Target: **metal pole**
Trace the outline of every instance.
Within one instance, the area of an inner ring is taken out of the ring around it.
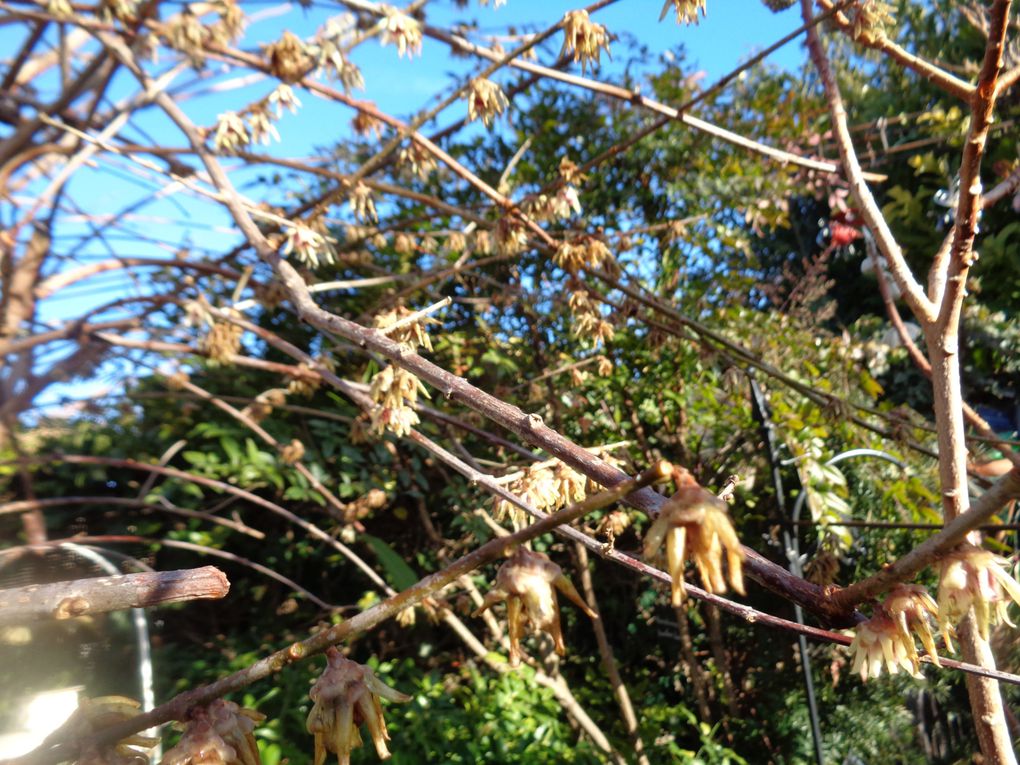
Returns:
[[[763,392],[755,379],[754,370],[748,370],[754,412],[759,421],[767,447],[772,480],[780,515],[786,517],[786,505],[781,473],[781,460],[774,426],[770,418],[768,404]],[[819,765],[825,765],[818,709],[806,637],[801,633],[798,637],[800,653],[800,662],[803,675],[816,760]],[[783,534],[783,542],[791,573],[802,576],[797,539],[784,527]],[[795,619],[800,624],[804,624],[802,608],[794,603]]]

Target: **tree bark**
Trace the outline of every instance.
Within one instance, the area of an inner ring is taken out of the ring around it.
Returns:
[[[200,599],[218,599],[227,595],[230,585],[225,574],[215,567],[208,566],[195,569],[161,572],[148,572],[116,576],[92,578],[0,590],[0,627],[47,619],[65,619],[132,608],[146,608],[164,604]]]

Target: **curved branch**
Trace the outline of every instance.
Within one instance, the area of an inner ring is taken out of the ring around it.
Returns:
[[[190,709],[269,677],[291,664],[321,652],[331,646],[375,627],[455,581],[459,577],[496,560],[509,550],[555,528],[615,503],[638,487],[663,479],[668,474],[667,463],[661,463],[633,478],[628,478],[612,488],[566,508],[509,536],[494,539],[455,561],[440,572],[429,575],[402,592],[332,627],[266,656],[249,666],[210,684],[187,691],[154,709],[98,731],[93,739],[99,744],[116,741],[138,731],[174,720],[184,719]],[[76,747],[74,743],[52,741],[12,763],[40,765],[73,759]]]
[[[1014,467],[995,482],[968,510],[949,521],[941,531],[928,539],[895,562],[885,567],[874,575],[842,589],[834,590],[831,596],[833,601],[847,607],[851,607],[877,596],[899,583],[904,582],[964,541],[968,534],[994,515],[1011,501],[1020,498],[1020,467]]]
[[[853,39],[855,43],[863,47],[882,52],[905,68],[913,71],[945,92],[965,102],[969,102],[975,90],[974,86],[916,55],[909,52],[890,39],[882,35],[870,42],[853,37],[853,25],[844,13],[836,13],[833,18],[834,22],[839,29]],[[819,6],[828,10],[834,9],[834,4],[829,0],[817,0]]]
[[[861,212],[863,219],[874,236],[879,247],[902,294],[916,317],[924,324],[933,322],[936,315],[935,305],[926,296],[911,272],[903,254],[876,201],[868,186],[854,148],[847,121],[847,115],[836,79],[816,28],[812,27],[807,32],[808,46],[811,58],[822,82],[829,107],[832,132],[854,200]],[[802,0],[802,16],[806,23],[811,17],[811,3],[807,0]]]

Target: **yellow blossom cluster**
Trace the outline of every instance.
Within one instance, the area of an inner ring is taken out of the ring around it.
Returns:
[[[257,423],[262,421],[272,413],[275,407],[284,405],[288,394],[288,390],[280,388],[273,388],[258,394],[252,402],[242,410],[241,414],[251,419]]]
[[[419,391],[428,398],[429,394],[419,379],[413,374],[401,368],[390,365],[386,367],[374,376],[370,385],[370,395],[377,405],[370,413],[370,431],[377,435],[389,431],[398,436],[404,436],[420,421],[413,407],[416,403]]]
[[[359,181],[350,188],[348,194],[348,203],[355,218],[362,221],[378,221],[377,214],[372,195],[372,190],[364,183]]]
[[[468,117],[470,122],[480,118],[486,127],[490,127],[495,117],[503,113],[508,105],[508,100],[505,94],[498,84],[484,78],[478,78],[471,81],[470,86],[465,96],[468,103]]]
[[[318,268],[322,263],[329,264],[335,263],[335,252],[333,246],[328,237],[325,225],[320,216],[315,216],[305,223],[297,222],[290,222],[285,228],[285,238],[282,254],[286,256],[295,255],[300,262],[310,268]]]
[[[356,27],[356,22],[353,14],[342,14],[329,20],[313,42],[306,46],[307,53],[315,59],[317,76],[325,73],[328,77],[339,81],[346,92],[364,89],[364,79],[359,69],[346,56],[343,51],[353,40],[353,33]]]
[[[215,320],[200,344],[201,350],[208,356],[211,361],[221,364],[232,364],[234,356],[238,354],[240,350],[243,331],[241,327],[228,321]]]
[[[235,703],[218,698],[205,707],[200,707],[191,711],[179,743],[164,754],[161,765],[261,765],[261,760],[253,734],[256,724],[264,720],[265,716],[252,710],[241,708]]]
[[[507,214],[500,217],[495,228],[495,235],[497,251],[502,255],[515,256],[525,251],[528,243],[528,236],[524,224],[518,217]]]
[[[852,34],[855,39],[866,44],[877,43],[886,37],[886,28],[895,22],[891,5],[883,0],[857,0],[852,9]]]
[[[305,448],[302,442],[297,439],[292,439],[291,442],[281,447],[280,452],[281,461],[285,464],[292,465],[300,461],[305,456]]]
[[[192,66],[198,69],[205,65],[207,47],[221,47],[226,46],[239,37],[244,28],[245,18],[243,11],[235,0],[219,0],[207,7],[216,12],[218,19],[210,24],[203,24],[195,9],[202,8],[197,4],[186,6],[182,12],[174,15],[167,21],[161,33],[169,47],[183,53],[188,59]]]
[[[297,395],[302,395],[308,398],[312,397],[321,386],[324,380],[318,369],[324,369],[330,372],[335,371],[335,363],[329,355],[319,354],[310,362],[302,362],[297,365],[296,373],[292,376],[288,384],[287,393]]]
[[[564,241],[559,244],[554,255],[554,263],[574,277],[581,269],[600,270],[615,278],[619,272],[619,266],[608,247],[602,238],[589,235],[583,235],[568,241]]]
[[[422,180],[427,179],[431,173],[437,169],[436,160],[430,152],[413,141],[411,144],[400,149],[397,155],[397,167],[409,169],[413,175]]]
[[[273,140],[280,141],[280,136],[274,124],[282,115],[284,108],[293,113],[302,105],[289,85],[282,84],[266,97],[255,102],[240,112],[229,111],[219,114],[213,136],[214,151],[230,154],[236,153],[248,145],[257,144],[267,145]]]
[[[287,84],[292,84],[300,80],[311,71],[315,63],[304,42],[290,31],[285,31],[279,39],[266,47],[265,52],[268,59],[271,74]]]
[[[853,659],[852,672],[859,673],[863,681],[880,676],[883,666],[889,674],[897,674],[901,668],[916,677],[919,672],[919,657],[914,640],[915,634],[921,641],[927,654],[935,664],[940,665],[928,619],[934,617],[937,611],[935,603],[924,588],[916,585],[899,585],[888,594],[883,603],[876,608],[872,618],[857,627],[850,648]]]
[[[138,734],[104,745],[96,745],[94,734],[106,728],[133,718],[141,712],[140,703],[134,699],[118,696],[106,696],[90,699],[81,697],[77,708],[59,728],[59,733],[65,733],[68,739],[84,742],[78,765],[142,765],[150,761],[144,752],[159,743],[159,739]]]
[[[507,486],[508,490],[527,504],[540,511],[549,513],[584,499],[586,495],[586,477],[564,463],[557,461],[553,463],[539,463],[528,468]],[[505,499],[494,497],[493,514],[496,519],[501,521],[508,517],[516,525],[521,525],[524,520],[524,513],[519,507]]]
[[[602,343],[612,340],[614,333],[613,325],[602,316],[590,294],[586,289],[579,289],[572,292],[568,300],[568,305],[575,319],[572,329],[572,334],[582,340],[590,341],[596,347]]]
[[[941,667],[929,622],[936,616],[947,650],[952,651],[956,625],[973,611],[974,622],[980,635],[987,640],[990,626],[1002,622],[1012,625],[1007,612],[1010,601],[1020,605],[1020,586],[1008,571],[1008,560],[966,542],[944,556],[939,563],[940,577],[937,604],[923,587],[912,585],[899,585],[890,592],[869,621],[858,626],[850,650],[854,657],[853,672],[859,672],[863,680],[880,675],[883,666],[893,675],[902,667],[916,675],[919,670],[919,658],[914,642],[916,635],[933,664]]]
[[[538,194],[530,197],[521,205],[526,214],[533,219],[543,221],[555,221],[568,218],[573,214],[580,214],[582,209],[576,188],[570,185],[564,185],[554,194]]]
[[[605,27],[591,20],[587,11],[583,10],[567,11],[563,20],[564,40],[560,55],[572,55],[575,62],[580,62],[583,72],[591,61],[599,65],[602,49],[609,55],[609,36]]]
[[[666,17],[670,10],[671,6],[676,16],[677,24],[697,24],[700,16],[706,15],[706,0],[666,0],[662,8],[660,15],[660,21]]]
[[[938,620],[948,647],[952,647],[949,637],[949,627],[959,623],[973,607],[976,625],[982,637],[988,639],[989,626],[1003,622],[1013,626],[1008,616],[1007,609],[1010,601],[1020,604],[1020,586],[1008,571],[1009,564],[1007,560],[979,547],[965,543],[945,556],[940,563],[941,573],[938,594]]]
[[[416,53],[420,55],[422,44],[422,34],[421,25],[413,18],[392,7],[387,6],[384,11],[383,28],[380,40],[383,45],[393,44],[397,46],[399,56],[403,57],[405,52],[411,59]]]
[[[429,316],[421,316],[412,321],[400,324],[409,317],[415,313],[403,306],[398,306],[384,312],[377,314],[374,321],[375,327],[383,331],[389,337],[395,341],[404,344],[412,350],[421,347],[429,351],[434,350],[425,327],[429,324],[439,324],[439,321]],[[393,329],[386,329],[398,325]]]

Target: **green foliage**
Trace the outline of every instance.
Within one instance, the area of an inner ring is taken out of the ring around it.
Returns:
[[[593,278],[568,275],[540,250],[492,260],[433,286],[403,293],[383,287],[320,296],[324,308],[362,319],[400,302],[417,308],[445,295],[456,300],[433,330],[432,360],[586,445],[618,444],[612,452],[630,472],[661,456],[687,466],[710,489],[739,476],[732,513],[742,539],[785,566],[787,560],[777,541],[800,492],[817,527],[795,530],[808,557],[836,554],[836,584],[871,574],[922,539],[915,531],[845,528],[839,521],[938,522],[935,462],[914,448],[935,449],[928,387],[901,348],[892,347],[874,283],[859,272],[863,249],[853,244],[821,254],[845,186],[753,157],[673,123],[643,139],[582,186],[583,228],[600,227],[618,260],[691,324],[676,326]],[[491,498],[417,447],[388,436],[365,443],[352,440],[356,406],[324,388],[277,408],[261,425],[281,444],[297,439],[306,447],[305,466],[347,505],[340,512],[250,430],[212,405],[167,394],[154,376],[137,381],[122,408],[56,425],[33,449],[157,462],[178,439],[188,443],[169,466],[255,493],[344,540],[399,591],[493,535],[480,512]],[[101,503],[46,513],[53,532],[141,536],[128,550],[167,569],[197,564],[195,554],[165,545],[176,541],[224,551],[269,567],[339,608],[329,614],[239,562],[221,562],[233,584],[228,600],[166,610],[159,617],[156,665],[162,698],[239,669],[273,649],[379,601],[373,582],[338,552],[266,509],[218,490],[167,477],[147,486],[146,501],[238,518],[265,535],[260,540],[201,519],[173,516],[156,509],[114,511]],[[733,764],[750,762],[807,763],[813,758],[805,698],[791,636],[724,617],[722,641],[731,677],[718,664],[702,612],[691,608],[694,654],[707,670],[712,718],[703,721],[676,642],[666,588],[601,563],[592,570],[606,630],[632,695],[651,762]],[[413,696],[412,703],[387,708],[395,764],[426,762],[560,763],[604,761],[592,743],[573,729],[553,692],[535,681],[534,671],[495,672],[419,608],[414,626],[389,624],[354,643],[351,655],[384,657],[374,665],[383,681]],[[833,53],[858,65],[843,76],[854,123],[873,133],[880,118],[892,131],[893,147],[924,142],[908,163],[882,163],[881,204],[913,264],[921,266],[946,233],[936,195],[950,189],[963,126],[959,109],[914,76],[837,42]],[[520,97],[518,114],[508,130],[448,142],[451,155],[468,159],[493,186],[524,140],[531,146],[504,180],[517,199],[555,180],[560,160],[589,161],[645,125],[643,116],[569,90],[537,84]],[[1020,394],[1020,288],[1014,276],[1019,225],[996,207],[983,218],[972,304],[965,322],[967,389],[977,403],[1014,406]],[[920,762],[907,696],[919,687],[907,679],[858,684],[841,653],[812,648],[827,761]],[[757,67],[699,106],[705,117],[777,145],[823,143],[828,119],[812,75]],[[312,743],[304,728],[317,659],[290,667],[235,699],[268,715],[257,734],[265,765],[308,762]],[[564,607],[569,656],[558,669],[619,751],[632,751],[588,623]],[[123,468],[75,467],[54,460],[33,472],[38,494],[135,497],[146,476]],[[469,427],[423,419],[421,430],[447,446],[453,441],[488,470],[510,472],[528,464],[520,454],[477,430],[491,427],[470,412],[433,401]],[[898,30],[912,49],[961,61],[981,48],[971,31],[950,35],[944,21],[960,18],[945,2],[930,16],[904,10]],[[259,312],[258,323],[298,346],[329,354],[340,377],[366,383],[380,368],[379,361],[340,345],[331,349],[285,311]],[[248,401],[282,381],[263,369],[208,365],[197,357],[184,360],[195,384]],[[457,262],[461,253],[426,247],[402,251],[385,239],[355,243],[379,273],[410,274]],[[748,391],[749,358],[759,365],[784,461],[782,476],[790,495],[780,504]],[[678,104],[697,93],[681,51],[671,64],[634,60],[654,96]],[[574,336],[569,294],[582,290],[595,293],[616,334],[604,348]],[[413,219],[419,236],[464,228],[456,216],[427,217],[422,202],[402,198],[383,214],[396,225]],[[483,209],[477,194],[440,172],[413,181],[386,170],[413,190]],[[932,672],[927,681],[946,708],[965,718],[957,681]],[[459,587],[440,596],[480,638],[485,624],[470,618],[470,594]],[[882,449],[904,465],[865,459],[830,465],[831,458],[852,448]],[[788,603],[755,587],[747,598],[755,609],[790,617]],[[367,158],[368,147],[345,142],[330,157],[343,172]],[[635,512],[616,546],[638,551],[646,519]],[[571,549],[547,536],[534,544],[569,569]],[[993,141],[988,167],[1015,159],[1015,141]],[[266,362],[291,364],[281,352],[255,344],[248,351]],[[364,277],[354,259],[329,272],[336,279]],[[826,407],[786,383],[790,380],[831,401]],[[735,690],[737,718],[723,699],[728,679]],[[835,686],[819,669],[841,667],[844,677]],[[974,746],[966,736],[953,740],[957,757]],[[590,365],[563,370],[602,354],[609,369]],[[15,533],[13,519],[0,517],[0,531]],[[371,750],[360,750],[354,762],[374,761]],[[471,580],[484,589],[492,570]],[[1015,670],[1017,648],[1005,652]]]

